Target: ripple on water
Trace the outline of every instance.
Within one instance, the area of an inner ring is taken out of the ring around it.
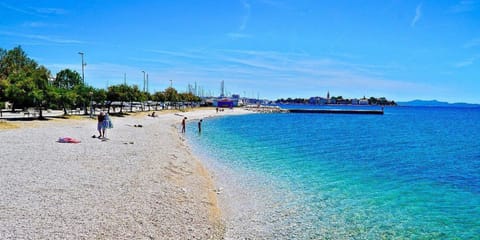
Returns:
[[[480,130],[470,118],[476,118],[480,122],[480,113],[424,109],[409,109],[400,108],[391,110],[383,116],[370,116],[291,114],[252,115],[210,119],[204,123],[204,130],[201,136],[193,135],[189,136],[195,152],[202,156],[207,166],[214,174],[216,182],[223,190],[219,197],[227,212],[227,236],[234,238],[347,238],[474,238],[480,230],[480,196],[479,192],[480,174],[480,142],[475,139]]]

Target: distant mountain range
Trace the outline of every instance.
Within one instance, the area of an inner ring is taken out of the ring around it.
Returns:
[[[418,106],[437,107],[480,107],[480,104],[459,103],[453,103],[443,102],[435,100],[412,100],[414,101],[402,102],[397,102],[398,106]]]

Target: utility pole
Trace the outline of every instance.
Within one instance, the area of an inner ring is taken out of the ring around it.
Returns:
[[[83,52],[79,52],[77,53],[81,55],[81,59],[82,63],[81,62],[82,66],[81,64],[82,68],[82,83],[85,84],[84,73],[84,68],[86,65],[86,63],[84,63],[84,54]]]
[[[173,84],[171,79],[170,82],[170,88],[172,88],[172,84]]]
[[[142,71],[143,75],[143,92],[145,92],[145,78],[146,80],[145,76],[146,78],[145,73],[146,75],[145,71]]]
[[[149,92],[149,79],[148,81],[149,77],[148,79],[148,72],[146,75],[146,91]]]
[[[83,52],[79,52],[77,53],[81,55],[82,73],[82,84],[85,85],[84,70],[84,69],[86,65],[86,63],[84,61],[84,54]],[[85,102],[82,101],[82,106],[84,110],[84,113],[86,116],[87,112],[87,107],[85,106]],[[92,111],[92,109],[89,110]]]

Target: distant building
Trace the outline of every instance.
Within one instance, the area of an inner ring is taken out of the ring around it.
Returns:
[[[309,104],[318,105],[323,105],[328,103],[328,99],[320,97],[311,97],[309,100]]]
[[[213,99],[212,105],[215,107],[227,108],[238,107],[239,102],[239,98],[230,98],[225,97],[221,98],[217,98]]]
[[[361,105],[368,105],[369,104],[368,99],[364,98],[360,99],[358,104]]]

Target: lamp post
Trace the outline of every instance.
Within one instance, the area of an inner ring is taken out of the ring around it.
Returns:
[[[172,81],[174,80],[170,80],[170,88],[172,88]]]
[[[149,85],[148,72],[146,75],[146,91],[149,92]]]
[[[81,55],[82,67],[82,84],[85,85],[84,72],[84,68],[86,65],[86,63],[84,61],[84,54],[83,52],[79,52],[77,53]],[[84,115],[87,115],[87,109],[85,105],[85,103],[86,102],[82,101],[82,106],[84,110]]]
[[[143,92],[145,92],[145,73],[146,75],[145,71],[142,71],[143,75]]]
[[[90,91],[89,93],[90,97],[90,118],[93,118],[93,98],[92,100],[93,96],[93,92]]]
[[[84,63],[84,54],[83,52],[79,52],[77,53],[81,55],[81,59],[82,63],[81,62],[82,66],[82,83],[85,84],[84,73],[84,68],[86,65],[86,63]]]

